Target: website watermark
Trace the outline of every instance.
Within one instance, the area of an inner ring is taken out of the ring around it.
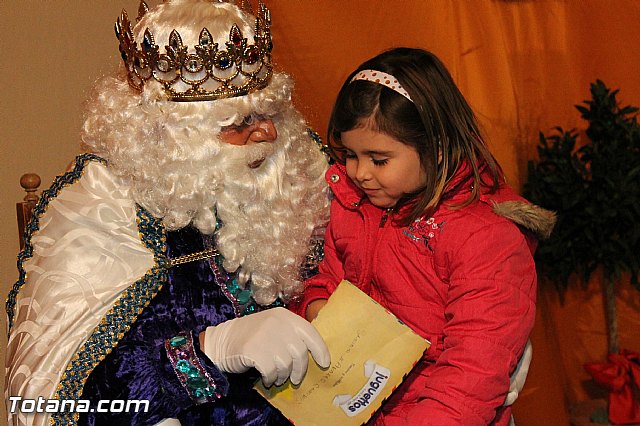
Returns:
[[[96,404],[92,404],[90,400],[68,400],[46,399],[42,397],[35,399],[24,399],[18,396],[9,396],[9,412],[14,413],[20,412],[23,413],[87,413],[91,412],[106,413],[148,412],[149,408],[149,400],[99,400]]]

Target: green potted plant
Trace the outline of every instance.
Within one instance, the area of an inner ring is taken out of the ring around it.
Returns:
[[[609,90],[601,80],[591,84],[591,99],[575,107],[588,124],[583,138],[575,129],[567,131],[557,126],[550,135],[541,134],[538,149],[539,161],[529,161],[525,196],[534,203],[557,212],[557,223],[550,238],[541,242],[535,257],[540,274],[553,282],[562,295],[568,286],[570,277],[575,274],[581,278],[584,286],[588,286],[593,273],[598,271],[602,277],[608,337],[609,364],[617,361],[619,356],[626,356],[628,352],[620,350],[616,312],[615,289],[623,277],[629,276],[633,286],[640,290],[639,278],[640,268],[640,128],[637,118],[638,108],[631,106],[620,106],[616,98],[618,90]],[[597,382],[603,384],[603,380],[587,367]],[[610,393],[609,418],[613,421],[611,414],[611,397]],[[640,417],[640,406],[636,414]]]

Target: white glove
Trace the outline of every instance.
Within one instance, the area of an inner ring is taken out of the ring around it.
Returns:
[[[514,403],[524,386],[528,372],[532,357],[532,348],[531,341],[528,340],[523,354],[518,363],[514,372],[510,378],[510,387],[503,406],[509,406]]]
[[[234,319],[206,329],[204,337],[203,351],[221,371],[233,373],[242,373],[254,367],[260,372],[264,384],[267,388],[273,384],[281,385],[290,377],[293,384],[299,384],[305,375],[309,358],[306,351],[310,351],[317,364],[324,368],[330,366],[330,354],[321,336],[309,322],[284,308],[278,307],[243,317]]]

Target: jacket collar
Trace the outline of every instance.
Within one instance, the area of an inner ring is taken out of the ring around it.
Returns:
[[[363,191],[359,189],[347,175],[345,166],[337,163],[335,163],[326,171],[325,178],[334,196],[338,201],[342,205],[346,208],[353,210],[357,209],[366,198],[366,196]]]
[[[495,194],[482,193],[479,200],[492,206],[494,213],[504,217],[531,231],[540,238],[548,238],[555,223],[555,213],[530,204],[503,183]],[[363,202],[367,199],[365,195],[351,180],[346,173],[345,166],[336,163],[329,168],[325,176],[335,198],[345,208],[351,210],[357,210]],[[464,164],[448,185],[449,189],[446,194],[445,201],[458,201],[463,197],[467,197],[472,188],[471,169],[468,164]],[[401,213],[410,206],[406,205],[402,207]],[[480,173],[486,173],[486,168],[482,167]]]
[[[345,166],[338,163],[334,163],[325,174],[325,178],[331,189],[335,198],[347,209],[357,209],[367,198],[363,191],[359,189],[347,175]],[[445,202],[454,202],[467,197],[471,191],[473,182],[471,168],[468,162],[464,162],[448,184],[443,200]],[[409,202],[404,204],[400,210],[403,211],[413,203]],[[480,174],[486,174],[486,166],[480,167]],[[481,197],[488,198],[493,198],[493,195],[482,194]]]
[[[361,204],[367,200],[365,193],[357,187],[347,175],[345,166],[338,163],[334,163],[325,174],[325,178],[335,198],[346,208],[352,210],[356,210]],[[445,194],[444,201],[450,201],[462,196],[467,197],[472,187],[471,167],[465,162],[449,183],[447,192]],[[405,211],[413,203],[409,202],[403,205],[400,211]]]
[[[349,210],[357,210],[363,203],[367,203],[373,206],[370,202],[363,191],[357,187],[353,181],[347,175],[345,166],[337,163],[334,163],[325,174],[325,178],[335,198],[343,207]],[[399,210],[389,209],[395,212],[403,214],[409,210],[414,203],[410,201],[402,205]],[[374,207],[382,212],[386,209],[375,206]]]

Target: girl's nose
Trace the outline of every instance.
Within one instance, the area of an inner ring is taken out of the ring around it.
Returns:
[[[359,161],[357,166],[356,173],[355,177],[358,182],[363,182],[369,180],[371,176],[370,170],[366,161]]]
[[[273,122],[272,119],[261,119],[255,123],[254,128],[249,138],[250,142],[270,142],[274,141],[277,137],[277,131]]]

